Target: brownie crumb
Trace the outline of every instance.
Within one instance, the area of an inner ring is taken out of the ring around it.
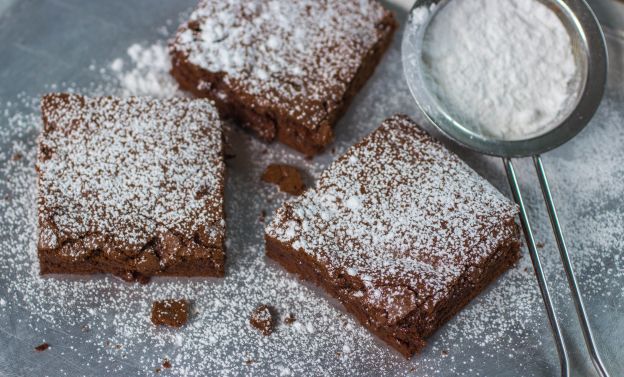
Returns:
[[[259,305],[253,312],[250,318],[250,324],[254,327],[261,331],[263,335],[268,336],[273,332],[275,319],[275,314],[274,309],[267,305]]]
[[[545,245],[543,242],[538,242],[537,241],[536,246],[538,249],[543,249]]]
[[[180,327],[187,323],[189,311],[189,302],[186,300],[174,300],[170,299],[168,300],[154,301],[152,305],[151,321],[156,325],[163,325],[173,327]]]
[[[448,350],[442,350],[441,353],[443,357],[449,356],[447,355],[449,354]]]
[[[255,360],[251,359],[247,359],[245,362],[246,365],[251,365],[255,363]]]
[[[264,210],[262,210],[259,217],[259,221],[263,224],[266,218],[266,211]]]
[[[161,369],[159,368],[155,368],[155,373],[160,373],[161,371]]]
[[[14,161],[18,161],[22,159],[23,157],[23,155],[21,153],[17,152],[16,153],[12,155],[11,160]]]
[[[162,367],[166,369],[170,369],[172,366],[169,360],[167,359],[165,359],[162,364]]]
[[[39,345],[34,348],[37,352],[41,352],[45,351],[50,347],[49,344],[44,342],[45,343],[43,343]]]
[[[298,169],[290,165],[278,164],[270,164],[262,174],[262,181],[275,184],[279,186],[280,191],[295,195],[301,195],[305,189],[301,173]]]
[[[296,317],[291,313],[290,312],[284,320],[284,323],[287,325],[291,325],[296,321]]]

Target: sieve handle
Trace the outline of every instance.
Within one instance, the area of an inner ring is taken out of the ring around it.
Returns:
[[[507,158],[503,158],[507,176],[514,200],[518,205],[520,209],[520,217],[531,259],[548,318],[555,342],[559,359],[562,377],[569,377],[569,366],[568,355],[557,318],[555,313],[550,295],[543,271],[533,234],[515,172],[511,159]]]
[[[560,255],[579,320],[587,348],[594,366],[599,373],[601,377],[609,377],[609,376],[597,350],[579,288],[575,277],[562,231],[553,200],[550,188],[540,155],[535,155],[533,159],[534,164],[546,205],[551,224],[557,243]]]

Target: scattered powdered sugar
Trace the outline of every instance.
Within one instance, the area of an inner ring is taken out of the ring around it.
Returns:
[[[109,67],[114,75],[120,82],[123,89],[121,94],[126,96],[130,95],[160,97],[158,98],[170,97],[183,94],[178,89],[176,81],[168,74],[171,67],[171,61],[165,43],[161,42],[146,46],[139,44],[132,44],[127,50],[128,57],[126,58],[131,64],[131,70],[123,71],[125,60],[121,58],[117,58],[110,63]]]
[[[279,145],[268,146],[236,128],[225,126],[228,142],[236,157],[227,161],[226,209],[228,229],[226,278],[222,279],[156,279],[148,285],[126,284],[110,277],[39,277],[35,246],[36,218],[35,140],[41,128],[38,110],[39,97],[2,98],[0,107],[0,301],[0,344],[7,345],[0,354],[0,373],[13,374],[89,375],[132,376],[151,375],[155,369],[174,376],[235,375],[423,375],[497,376],[503,369],[510,375],[538,376],[557,373],[557,361],[528,256],[433,336],[424,352],[407,362],[378,341],[330,300],[264,259],[262,211],[270,215],[288,196],[258,182],[268,163],[286,163],[301,167],[316,179],[330,161],[392,114],[416,109],[401,72],[399,45],[395,43],[378,71],[336,129],[336,153],[329,152],[309,161]],[[624,151],[621,147],[624,118],[621,93],[611,90],[592,124],[571,143],[544,157],[580,284],[601,350],[612,373],[617,373],[622,328],[624,261],[622,238],[624,231]],[[568,339],[582,347],[582,339],[566,294],[564,280],[541,201],[541,196],[529,162],[517,164],[526,198],[539,242],[545,243],[542,252],[545,268]],[[172,298],[187,298],[194,302],[189,324],[178,330],[154,328],[149,319],[151,301]],[[136,71],[136,63],[125,55],[118,75],[108,73],[115,58],[101,64],[109,70],[97,84],[66,88],[91,94],[133,94],[123,75]],[[249,325],[249,313],[261,303],[270,303],[281,313],[293,313],[298,320],[290,326],[280,324],[269,338],[261,335]],[[501,189],[506,185],[500,161],[455,149],[469,164]],[[170,79],[166,71],[150,65],[142,78]],[[581,376],[591,374],[591,362],[582,358],[576,366]],[[181,95],[151,84],[154,96]],[[31,351],[45,340],[51,347],[44,354]],[[171,363],[171,369],[161,369],[165,359]],[[164,40],[153,45],[166,46]]]
[[[466,0],[457,2],[450,2],[438,9],[425,32],[422,50],[422,60],[425,76],[431,80],[431,87],[437,98],[459,122],[475,129],[483,135],[509,140],[520,139],[538,135],[556,126],[558,121],[570,111],[570,106],[574,105],[580,85],[580,71],[573,55],[570,37],[564,25],[555,12],[538,0]],[[420,7],[412,15],[414,23],[426,20],[427,8]]]

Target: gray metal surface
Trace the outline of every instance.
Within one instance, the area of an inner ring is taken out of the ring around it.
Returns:
[[[201,317],[205,321],[182,331],[183,341],[196,341],[203,328],[219,324],[232,327],[245,325],[247,312],[239,314],[242,319],[228,324],[228,306],[247,307],[240,303],[257,288],[270,289],[293,279],[293,289],[266,294],[310,317],[318,327],[346,318],[337,307],[324,308],[325,299],[315,290],[299,287],[292,277],[262,260],[262,225],[257,222],[257,213],[245,213],[250,208],[274,208],[282,198],[270,200],[257,194],[267,189],[255,184],[258,172],[252,155],[241,148],[229,166],[227,209],[229,228],[228,277],[223,283],[199,280],[156,281],[147,286],[131,286],[109,278],[96,277],[89,279],[58,278],[67,286],[93,289],[93,295],[75,300],[76,291],[58,292],[54,279],[39,279],[30,285],[19,281],[31,277],[32,257],[13,258],[20,252],[6,247],[30,247],[5,230],[11,225],[8,214],[0,213],[0,237],[15,237],[0,240],[0,297],[9,304],[0,305],[0,376],[109,376],[151,375],[164,354],[175,357],[176,350],[189,348],[156,342],[160,337],[145,326],[144,342],[137,342],[136,329],[129,329],[135,339],[119,351],[102,343],[109,338],[124,343],[117,318],[127,319],[123,312],[135,312],[137,317],[148,315],[143,311],[157,292],[178,292],[191,296],[205,312],[215,311],[216,319]],[[435,335],[424,353],[407,362],[362,331],[323,327],[323,335],[302,336],[299,345],[283,329],[268,340],[251,337],[201,348],[201,352],[188,354],[162,375],[278,375],[285,371],[277,366],[288,365],[292,374],[329,375],[549,376],[558,373],[557,357],[532,273],[521,272],[528,264],[526,255],[520,266],[502,278]],[[591,125],[570,143],[543,157],[556,198],[577,276],[603,358],[613,376],[624,375],[624,260],[622,254],[624,227],[624,183],[624,169],[624,154],[612,152],[622,143],[623,87],[621,40],[610,37],[611,68],[606,101]],[[86,87],[102,79],[102,75],[88,68],[93,62],[105,63],[124,54],[129,44],[158,40],[157,29],[190,8],[195,1],[147,1],[23,0],[7,6],[0,15],[0,102],[14,101],[20,95],[33,98],[50,89],[48,85],[69,82]],[[336,152],[340,152],[376,126],[384,118],[397,112],[407,113],[423,121],[402,78],[398,37],[376,74],[355,101],[337,129]],[[592,376],[594,372],[586,353],[572,304],[566,294],[555,294],[554,299],[570,352],[572,376]],[[528,213],[540,233],[546,278],[555,292],[565,292],[566,283],[554,242],[548,235],[548,218],[542,218],[544,208],[529,206]],[[467,162],[506,193],[504,171],[499,161],[454,148]],[[276,160],[287,161],[315,170],[325,167],[334,157],[330,152],[309,162],[273,144],[269,152]],[[259,354],[258,362],[250,368],[240,360],[227,358],[229,346],[232,354],[269,348],[275,354]],[[524,188],[526,202],[539,203],[542,196],[537,182]],[[342,346],[341,338],[350,339],[352,351],[347,361],[333,356]],[[517,163],[519,180],[531,180],[531,161]],[[231,136],[234,147],[249,147],[246,136],[234,131]],[[44,338],[53,348],[40,354],[32,350]],[[595,145],[597,140],[605,141],[603,147],[586,156],[584,145]],[[36,132],[14,136],[31,146]],[[612,183],[596,192],[589,181]],[[78,321],[91,321],[91,331],[82,332]],[[5,183],[13,177],[0,175],[0,193],[4,194]],[[32,291],[19,291],[26,286],[40,288],[45,298]],[[224,306],[212,306],[215,297],[228,299]],[[0,129],[10,127],[8,120],[0,116]],[[0,144],[0,150],[7,151],[14,139]],[[586,190],[577,181],[588,181]],[[103,307],[103,300],[114,304]],[[8,163],[0,158],[0,167]]]

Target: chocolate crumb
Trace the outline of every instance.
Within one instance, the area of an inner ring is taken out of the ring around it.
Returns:
[[[248,359],[245,361],[246,365],[251,365],[255,363],[255,360],[251,359]]]
[[[263,335],[268,336],[273,332],[275,319],[275,313],[274,309],[267,305],[259,305],[252,313],[250,319],[250,324],[254,327],[261,331]]]
[[[290,165],[276,164],[270,164],[262,174],[262,181],[275,184],[279,186],[280,191],[295,195],[301,195],[305,189],[301,173],[298,169]]]
[[[156,325],[163,325],[173,327],[180,327],[187,323],[189,311],[189,302],[186,300],[176,300],[170,299],[166,300],[154,301],[152,305],[151,322]]]
[[[448,350],[442,350],[441,353],[443,357],[448,356],[449,352]]]
[[[262,224],[265,220],[266,216],[266,211],[264,210],[262,210],[259,217],[259,220]]]
[[[34,348],[37,352],[42,352],[46,350],[50,347],[49,344],[44,342],[45,343],[43,343],[39,345]]]
[[[296,321],[296,317],[291,313],[290,312],[284,320],[284,323],[287,325],[291,325]]]
[[[23,155],[21,153],[17,152],[16,153],[12,155],[11,160],[14,161],[18,161],[22,159],[23,157]]]
[[[537,241],[536,246],[538,249],[543,249],[545,245],[543,242],[538,242]]]
[[[167,359],[165,359],[162,364],[162,367],[166,369],[170,369],[172,366],[169,360]]]
[[[160,373],[161,371],[161,369],[159,368],[155,368],[155,373]]]

